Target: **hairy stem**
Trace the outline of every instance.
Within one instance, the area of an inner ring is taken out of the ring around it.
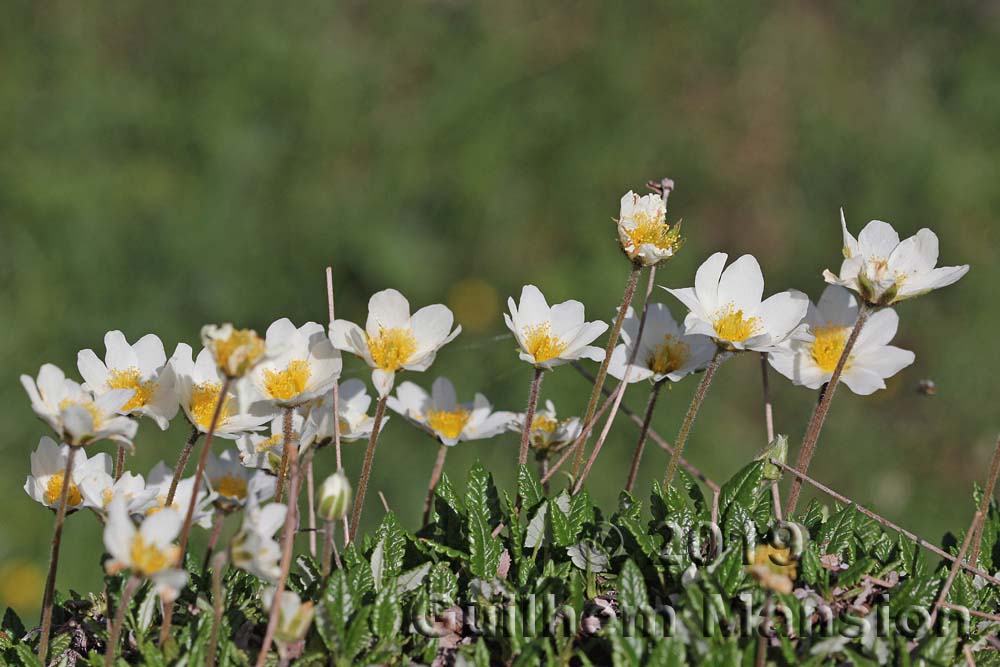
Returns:
[[[631,492],[636,478],[639,465],[650,430],[652,418],[660,391],[663,385],[662,381],[653,384],[650,392],[648,401],[639,436],[631,463],[629,473],[625,487],[626,491]]]
[[[373,422],[372,429],[367,448],[353,508],[349,536],[351,540],[356,536],[359,525],[373,461],[376,445],[386,408],[387,397],[381,396],[378,402]]]
[[[222,584],[222,580],[227,561],[227,555],[225,549],[214,556],[211,563],[212,571],[213,624],[206,656],[205,664],[209,667],[214,667],[219,637],[221,630],[224,607],[224,594]]]
[[[206,551],[203,563],[203,571],[207,571],[221,532],[225,515],[220,510],[216,510],[213,515],[212,526]]]
[[[105,655],[105,663],[106,667],[113,667],[117,651],[122,628],[124,623],[125,614],[127,610],[131,599],[140,582],[140,578],[133,573],[129,578],[124,588],[115,613],[113,622],[109,632],[109,638],[106,646]]]
[[[283,415],[283,451],[277,478],[275,494],[275,502],[281,502],[283,497],[283,492],[286,479],[287,479],[290,454],[289,451],[289,444],[291,440],[294,410],[291,408],[285,408]]]
[[[815,408],[809,423],[799,454],[796,469],[803,474],[807,473],[834,394],[839,383],[840,378],[860,333],[872,311],[866,304],[862,303],[860,307],[857,319],[830,379]],[[802,485],[802,480],[797,477],[793,480],[785,511],[785,515],[791,518],[794,514]]]
[[[716,353],[706,369],[683,421],[677,437],[674,443],[674,449],[664,479],[664,489],[668,488],[672,483],[685,444],[701,405],[707,393],[716,372],[723,361],[728,358],[729,354],[721,349]]]
[[[39,660],[43,664],[47,664],[46,660],[51,630],[54,596],[57,570],[62,537],[62,531],[67,511],[69,492],[71,487],[73,468],[77,447],[71,446],[68,452],[63,475],[63,482],[56,513],[53,536],[51,543],[50,560],[43,597],[41,625],[38,653]]]
[[[533,425],[540,389],[543,377],[544,369],[540,367],[536,367],[532,379],[524,425],[522,431],[518,462],[519,466],[526,464],[528,456],[530,437]]]
[[[193,448],[202,433],[195,427],[184,445],[173,473],[165,504],[165,506],[171,506],[180,480],[183,476],[190,455]]]
[[[983,491],[983,496],[980,504],[979,511],[983,518],[978,524],[973,542],[969,560],[974,564],[978,562],[981,545],[982,530],[989,513],[989,508],[992,501],[998,477],[1000,473],[1000,438],[998,438],[994,452],[989,473],[986,484]]]
[[[340,425],[339,414],[339,382],[334,382],[332,390],[332,408],[334,424],[334,431],[333,435],[336,459],[336,467],[338,471],[343,469]],[[326,270],[326,280],[329,322],[333,324],[335,317],[333,279],[332,267],[328,266]],[[342,522],[345,545],[349,543],[350,538],[348,520],[345,514]]]
[[[314,559],[317,554],[316,523],[315,500],[314,472],[313,467],[313,451],[312,447],[307,455],[306,472],[307,496],[308,511],[309,545],[310,554]]]
[[[447,454],[448,447],[442,443],[439,448],[436,460],[430,477],[423,515],[422,525],[426,525],[429,520],[433,503],[435,490],[440,478]]]
[[[124,471],[126,456],[126,448],[124,444],[117,444],[116,456],[114,466],[114,471],[113,475],[116,482],[120,479]]]

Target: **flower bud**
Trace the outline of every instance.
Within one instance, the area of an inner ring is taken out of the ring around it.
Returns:
[[[203,344],[212,354],[221,372],[229,378],[238,378],[247,374],[265,356],[265,342],[253,329],[235,329],[231,323],[220,325],[207,325],[202,328],[201,335]]]
[[[319,489],[317,511],[320,517],[327,521],[337,521],[346,516],[350,506],[352,490],[349,480],[342,470],[340,470],[326,478]]]
[[[620,206],[620,216],[617,222],[621,248],[632,262],[646,266],[654,265],[663,260],[673,256],[683,243],[679,224],[672,227],[666,222],[666,204],[660,194],[650,194],[641,197],[630,191],[622,198]]]
[[[781,477],[782,471],[778,466],[771,462],[772,458],[782,463],[786,463],[788,448],[788,440],[787,436],[779,434],[775,438],[757,459],[764,461],[763,472],[763,478],[772,481],[778,481]]]

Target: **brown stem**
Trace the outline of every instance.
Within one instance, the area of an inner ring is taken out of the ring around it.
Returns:
[[[263,667],[265,662],[276,631],[281,599],[286,586],[293,553],[295,532],[298,524],[299,502],[298,503],[301,481],[300,468],[298,456],[298,448],[287,441],[286,448],[290,451],[289,462],[289,499],[282,539],[282,554],[279,577],[276,586],[276,590],[263,643],[256,663],[258,667]]]
[[[214,667],[218,641],[221,629],[224,606],[224,597],[222,583],[223,575],[227,560],[227,554],[224,549],[214,556],[211,563],[212,569],[213,624],[205,662],[208,667]]]
[[[531,385],[524,426],[523,425],[518,462],[519,466],[525,465],[527,461],[531,434],[537,405],[540,388],[543,377],[544,369],[540,367],[535,367]]]
[[[182,478],[191,452],[201,434],[197,427],[194,427],[183,448],[180,455],[172,477],[165,504],[168,507],[172,505],[180,479]]]
[[[929,627],[933,627],[940,609],[944,603],[952,586],[972,540],[978,529],[979,524],[983,518],[983,514],[977,510],[956,559],[953,563],[945,583],[940,592],[933,609],[929,622]]]
[[[283,416],[283,439],[284,443],[282,456],[277,478],[275,494],[275,502],[281,502],[283,497],[284,484],[288,473],[289,457],[289,444],[291,440],[294,408],[285,408]]]
[[[315,500],[314,474],[313,465],[313,449],[311,449],[307,455],[306,472],[308,513],[309,543],[310,554],[314,559],[317,554],[316,523]]]
[[[664,383],[661,381],[653,384],[650,393],[640,433],[630,467],[629,473],[625,487],[626,491],[631,492],[633,488],[638,469],[643,453],[645,445],[649,432],[652,418],[659,393]]]
[[[117,482],[121,477],[124,471],[126,455],[126,448],[124,444],[118,444],[117,446],[116,457],[114,467],[114,480]]]
[[[436,460],[430,477],[423,515],[422,525],[426,525],[429,520],[433,503],[435,490],[441,475],[447,454],[448,447],[442,444],[439,448]]]
[[[720,349],[715,354],[709,365],[706,369],[703,377],[695,393],[674,444],[674,449],[664,479],[664,490],[672,484],[681,454],[695,419],[716,372],[721,364],[730,355]]]
[[[576,448],[589,433],[588,429],[585,427],[577,437],[573,443],[564,449],[562,454],[558,460],[553,464],[549,468],[543,476],[540,482],[545,485],[574,452]],[[590,428],[594,426],[607,409],[611,406],[616,396],[614,393],[609,393],[604,403],[589,424]]]
[[[39,659],[42,664],[46,664],[51,627],[56,577],[60,551],[63,527],[67,511],[69,493],[72,483],[73,466],[77,448],[70,445],[63,474],[63,482],[57,509],[51,546],[49,567],[43,596],[41,626],[38,654]]]
[[[1000,473],[1000,438],[998,438],[986,484],[983,491],[983,496],[980,504],[979,511],[982,515],[983,519],[978,525],[972,545],[972,549],[970,553],[969,561],[974,564],[978,562],[981,545],[982,530],[989,513],[989,508],[992,501],[998,477]]]
[[[387,396],[381,396],[378,402],[361,474],[353,508],[349,536],[353,540],[357,533],[370,475],[377,441],[386,408]]]
[[[853,507],[858,511],[881,525],[901,534],[920,546],[940,557],[953,563],[959,560],[954,556],[940,548],[863,506],[807,475],[776,459],[770,458],[771,463],[807,483],[841,503]],[[972,573],[980,576],[990,583],[1000,586],[1000,580],[986,572],[968,563],[961,563],[960,567]]]
[[[335,562],[338,569],[342,569],[342,565],[340,559],[335,540],[336,522],[331,521],[327,521],[324,530],[324,538],[323,573],[324,579],[328,578],[331,573],[331,561]]]
[[[595,414],[598,406],[599,400],[606,378],[611,356],[618,339],[628,307],[631,303],[642,267],[641,263],[632,263],[623,297],[606,346],[604,358],[599,368],[583,421],[585,428],[590,424],[590,429],[585,430],[589,434],[592,427],[591,422],[596,420]],[[586,437],[577,446],[572,471],[572,477],[576,479],[583,463],[586,446]]]
[[[133,573],[129,578],[123,590],[114,618],[109,634],[109,638],[106,646],[105,655],[105,663],[106,667],[113,667],[126,611],[129,605],[130,600],[139,584],[141,579]]]
[[[944,608],[957,611],[965,611],[973,616],[1000,623],[1000,616],[976,610],[966,608],[960,605],[945,602],[941,605]]]
[[[813,412],[799,454],[796,469],[803,474],[807,473],[820,434],[834,394],[838,385],[842,373],[860,333],[872,311],[866,304],[862,303],[860,307],[857,319],[825,389],[821,393],[821,398]],[[785,514],[791,518],[794,514],[799,496],[801,491],[802,481],[798,478],[793,480],[786,506]]]
[[[229,388],[232,382],[232,378],[226,376],[223,382],[204,443],[203,443],[193,483],[192,491],[179,538],[179,562],[183,565],[195,509],[197,505],[205,468],[215,431],[218,425],[222,410],[227,398]],[[164,608],[163,620],[160,635],[160,641],[161,647],[169,637],[172,621],[172,616],[174,607],[172,603],[165,603]]]

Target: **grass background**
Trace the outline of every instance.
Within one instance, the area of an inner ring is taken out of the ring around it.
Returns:
[[[627,274],[611,224],[621,193],[665,174],[677,180],[668,215],[684,219],[687,246],[659,275],[661,285],[690,286],[696,266],[715,250],[756,254],[764,268],[767,293],[795,286],[818,298],[823,268],[840,266],[839,206],[856,232],[870,218],[888,219],[905,235],[927,225],[940,234],[943,264],[971,263],[973,271],[955,287],[902,305],[898,344],[917,353],[917,361],[871,398],[839,392],[812,469],[824,481],[934,540],[969,520],[971,483],[983,477],[996,433],[997,232],[1000,81],[1000,18],[989,2],[775,3],[721,6],[701,2],[643,3],[300,2],[292,8],[273,3],[19,2],[0,7],[0,313],[0,455],[0,604],[35,612],[52,518],[21,491],[30,452],[47,429],[34,418],[17,378],[50,360],[75,374],[76,351],[101,346],[104,331],[118,327],[131,339],[156,331],[171,351],[179,340],[195,344],[202,323],[230,320],[262,330],[275,318],[325,320],[323,266],[335,266],[339,316],[363,321],[368,295],[387,286],[402,289],[415,307],[444,301],[466,329],[418,382],[449,374],[464,397],[483,390],[500,409],[522,409],[531,372],[502,335],[504,300],[531,281],[553,300],[582,299],[592,317],[610,318]],[[758,360],[748,355],[723,367],[688,445],[690,459],[719,481],[757,452],[764,442]],[[435,450],[431,442],[397,418],[379,446],[372,486],[414,527]],[[71,516],[58,585],[93,591],[99,582],[100,527],[91,515]],[[603,504],[612,504],[625,477],[635,431],[623,422],[613,435],[588,486]],[[478,457],[509,485],[516,455],[516,435],[455,447],[445,471],[460,478]],[[816,394],[774,377],[777,425],[797,447]],[[166,434],[145,422],[131,466],[144,473],[159,459],[173,461],[187,432],[180,421]],[[543,391],[567,416],[584,408],[589,387],[565,367],[547,377]],[[654,426],[671,439],[695,387],[691,379],[665,393]],[[648,449],[638,489],[663,472],[666,456]],[[921,397],[915,387],[923,377],[937,382],[938,396]],[[347,469],[356,476],[363,448],[347,449]],[[645,389],[635,386],[625,401],[641,410]],[[369,527],[381,514],[374,492],[365,517]],[[345,374],[367,378],[367,371],[351,360]]]

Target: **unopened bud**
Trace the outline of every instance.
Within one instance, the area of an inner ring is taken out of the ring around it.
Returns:
[[[347,515],[350,506],[352,491],[351,484],[342,470],[328,476],[319,489],[317,511],[320,517],[327,521],[338,521]]]

